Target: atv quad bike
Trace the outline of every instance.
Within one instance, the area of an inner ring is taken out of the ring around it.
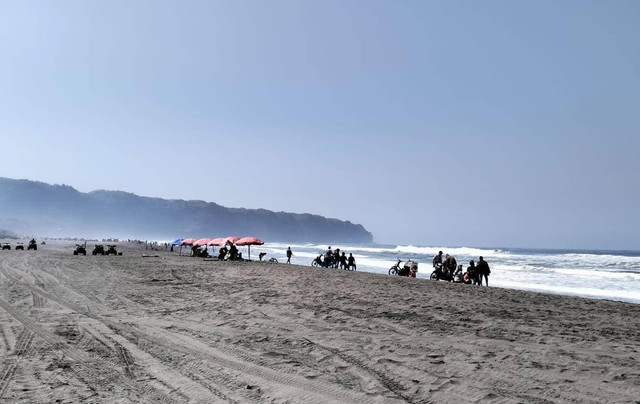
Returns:
[[[78,254],[86,255],[86,249],[84,245],[82,244],[76,244],[75,251],[74,249],[73,255],[80,255]]]
[[[96,244],[92,252],[92,255],[105,255],[105,251],[104,246],[100,244]]]

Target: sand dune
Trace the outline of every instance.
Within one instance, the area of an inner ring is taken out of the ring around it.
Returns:
[[[121,244],[122,256],[72,256],[72,245],[60,243],[43,246],[37,251],[0,251],[0,403],[101,402],[133,403],[144,402],[237,402],[308,403],[347,402],[367,403],[480,402],[503,403],[536,402],[640,402],[640,305],[452,284],[363,273],[254,262],[231,263],[208,261],[157,251],[158,257],[143,258],[144,246]]]

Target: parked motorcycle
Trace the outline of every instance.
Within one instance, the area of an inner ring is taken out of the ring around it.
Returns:
[[[312,261],[311,266],[314,267],[323,267],[324,265],[323,258],[323,254],[321,254],[318,256]]]
[[[395,275],[406,276],[415,278],[418,271],[418,263],[412,260],[404,261],[398,259],[398,262],[389,269],[389,275]]]
[[[453,280],[450,275],[448,270],[445,269],[441,263],[437,263],[434,268],[434,270],[431,275],[430,278],[432,280],[443,280],[451,282]]]

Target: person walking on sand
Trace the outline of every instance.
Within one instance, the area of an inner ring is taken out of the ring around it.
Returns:
[[[293,255],[290,247],[289,246],[286,253],[287,259],[287,263],[290,264],[291,264],[290,260],[292,256]]]
[[[491,272],[488,263],[484,260],[482,256],[480,256],[476,268],[477,268],[479,285],[482,285],[482,278],[484,275],[485,281],[485,285],[488,286],[488,276],[489,276]]]

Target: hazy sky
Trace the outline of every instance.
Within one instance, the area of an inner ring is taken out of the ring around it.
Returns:
[[[634,1],[250,1],[0,1],[0,176],[69,184],[82,191],[117,189],[148,196],[212,201],[227,206],[315,213],[363,224],[378,242],[460,246],[640,249],[640,1]]]

